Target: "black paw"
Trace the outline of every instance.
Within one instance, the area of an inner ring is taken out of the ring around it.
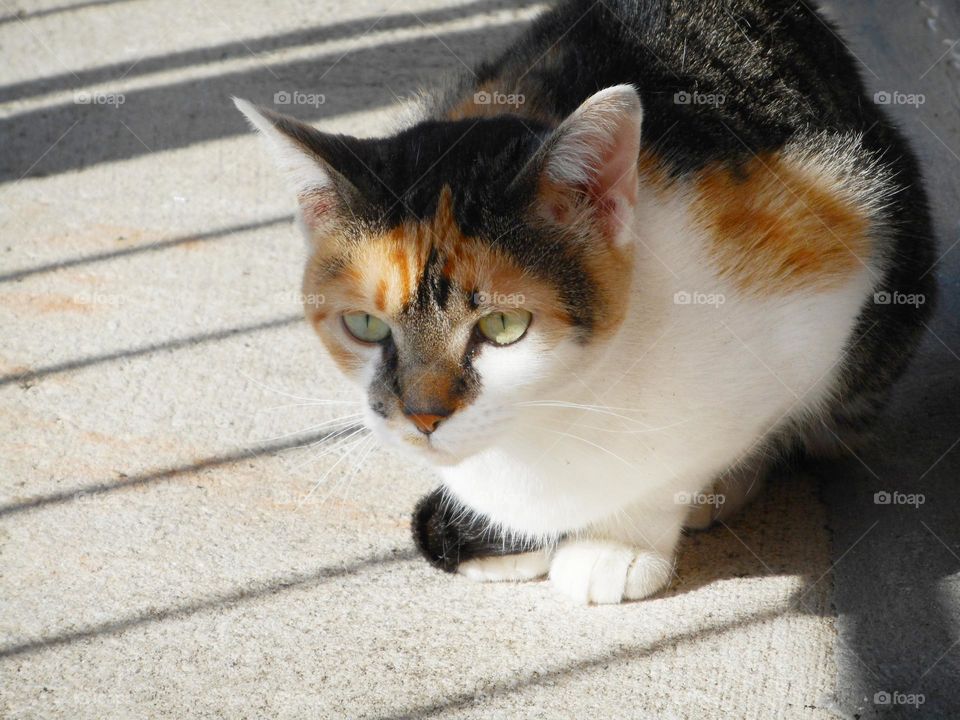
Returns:
[[[498,556],[525,552],[535,549],[535,544],[507,537],[492,528],[486,518],[465,508],[445,494],[440,488],[421,498],[417,504],[412,517],[412,532],[414,541],[423,556],[434,566],[447,572],[455,573],[460,563],[477,557]]]

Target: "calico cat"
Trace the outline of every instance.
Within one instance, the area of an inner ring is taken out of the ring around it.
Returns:
[[[681,530],[727,519],[756,494],[774,462],[799,450],[822,456],[847,453],[861,443],[917,344],[933,303],[933,234],[917,162],[899,132],[866,93],[850,53],[819,11],[793,0],[569,0],[544,13],[504,54],[421,99],[419,119],[389,138],[365,139],[323,133],[299,121],[235,100],[292,180],[310,250],[303,291],[327,301],[307,308],[307,317],[335,362],[365,393],[365,424],[383,441],[433,463],[443,486],[418,504],[413,533],[424,554],[437,566],[480,580],[526,580],[547,575],[559,591],[583,603],[611,603],[647,597],[669,585]]]

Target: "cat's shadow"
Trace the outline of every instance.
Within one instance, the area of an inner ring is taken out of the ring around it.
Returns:
[[[675,578],[667,590],[658,595],[662,598],[681,596],[720,582],[794,575],[803,579],[800,588],[793,588],[799,610],[819,614],[828,612],[827,603],[831,547],[831,538],[827,526],[827,512],[819,498],[819,481],[805,466],[776,468],[771,475],[765,489],[754,502],[730,520],[716,524],[706,530],[686,531],[679,544]]]
[[[960,406],[960,359],[937,338],[929,337],[908,374],[898,386],[877,431],[877,439],[866,449],[832,462],[804,462],[792,469],[775,469],[758,499],[728,523],[685,535],[678,549],[677,577],[660,598],[710,591],[710,585],[732,581],[761,582],[764,577],[799,577],[799,585],[783,592],[787,602],[799,612],[839,618],[837,657],[845,675],[843,692],[853,701],[893,689],[924,694],[930,713],[953,707],[960,664],[960,638],[957,634],[956,579],[960,573],[960,496],[956,482],[960,474]],[[941,338],[953,339],[957,331],[942,320],[933,327]],[[943,298],[956,318],[956,298]]]

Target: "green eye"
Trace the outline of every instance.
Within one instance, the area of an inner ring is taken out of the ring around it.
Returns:
[[[370,314],[361,312],[345,313],[342,319],[346,328],[353,337],[363,342],[374,343],[382,341],[390,335],[390,328],[384,321]]]
[[[521,339],[524,335],[532,319],[532,315],[528,311],[519,309],[507,311],[490,313],[479,320],[477,327],[483,336],[497,345],[509,345]]]

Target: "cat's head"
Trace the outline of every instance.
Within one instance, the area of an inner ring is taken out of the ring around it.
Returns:
[[[304,277],[304,296],[325,301],[306,305],[308,318],[337,365],[366,392],[365,423],[384,441],[419,452],[436,464],[453,464],[494,444],[515,425],[522,403],[549,399],[590,366],[605,341],[616,332],[626,311],[634,242],[632,220],[637,197],[637,163],[642,113],[638,96],[631,86],[618,86],[598,92],[555,128],[511,115],[420,123],[392,137],[370,140],[329,134],[237,99],[237,106],[263,135],[297,195],[310,254]]]

